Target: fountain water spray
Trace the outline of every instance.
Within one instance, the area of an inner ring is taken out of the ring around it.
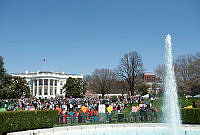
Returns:
[[[164,89],[165,93],[164,98],[164,119],[167,124],[169,134],[172,135],[182,135],[181,124],[181,120],[180,115],[178,98],[177,91],[176,81],[174,71],[173,62],[172,49],[171,36],[168,34],[165,40],[165,50],[166,48],[165,57],[165,70]]]

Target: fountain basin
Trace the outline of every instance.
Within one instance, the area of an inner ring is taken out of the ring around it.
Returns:
[[[25,131],[19,132],[9,133],[9,135],[23,135],[27,134],[31,135],[35,134],[36,135],[170,135],[166,132],[167,130],[166,125],[162,123],[130,123],[128,124],[106,124],[90,125],[72,126],[58,127],[46,129],[42,129]],[[183,125],[184,135],[199,135],[200,131],[200,125]]]

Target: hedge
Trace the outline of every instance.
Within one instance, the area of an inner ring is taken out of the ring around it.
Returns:
[[[41,128],[48,128],[53,127],[53,126],[56,122],[57,117],[58,115],[58,111],[54,110],[45,110],[41,111],[16,111],[4,112],[0,112],[0,134],[3,134],[11,132],[26,130],[29,130]]]
[[[47,110],[49,111],[43,110],[45,111],[16,111],[4,112],[0,112],[0,134],[3,134],[11,132],[19,131],[36,129],[43,128],[48,128],[53,127],[56,122],[58,114],[58,111],[52,110]],[[200,108],[183,108],[185,109],[181,109],[182,120],[184,124],[200,124]]]
[[[185,109],[181,109],[182,121],[184,124],[200,124],[200,108],[183,108]]]

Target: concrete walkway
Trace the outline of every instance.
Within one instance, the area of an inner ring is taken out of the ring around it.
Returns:
[[[162,123],[128,123],[126,124],[105,124],[89,125],[71,126],[58,127],[43,129],[29,130],[25,131],[17,132],[8,133],[8,135],[55,135],[60,132],[67,132],[65,133],[76,130],[88,130],[106,128],[131,128],[129,127],[136,128],[163,128],[166,126]],[[186,124],[182,126],[186,129],[195,129],[200,130],[200,125],[192,125]]]

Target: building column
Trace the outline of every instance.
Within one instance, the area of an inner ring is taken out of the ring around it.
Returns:
[[[52,96],[50,94],[50,79],[48,79],[48,97]]]
[[[35,96],[38,98],[39,92],[39,79],[35,80],[37,81],[37,91]]]
[[[32,87],[31,85],[32,89],[32,96],[34,96],[35,90],[35,80],[32,80]]]
[[[42,98],[44,98],[44,79],[42,79]]]
[[[56,96],[58,92],[57,85],[58,85],[58,81],[56,80],[53,81],[56,82],[57,82],[57,84],[56,86],[54,82],[54,91],[56,88],[56,91],[55,96]]]
[[[53,80],[53,97],[57,96],[55,94],[55,87],[54,89],[55,85],[55,80]]]
[[[60,91],[60,82],[58,80],[57,83],[57,87],[59,90],[59,91],[57,90],[58,91],[58,95],[61,96]]]

